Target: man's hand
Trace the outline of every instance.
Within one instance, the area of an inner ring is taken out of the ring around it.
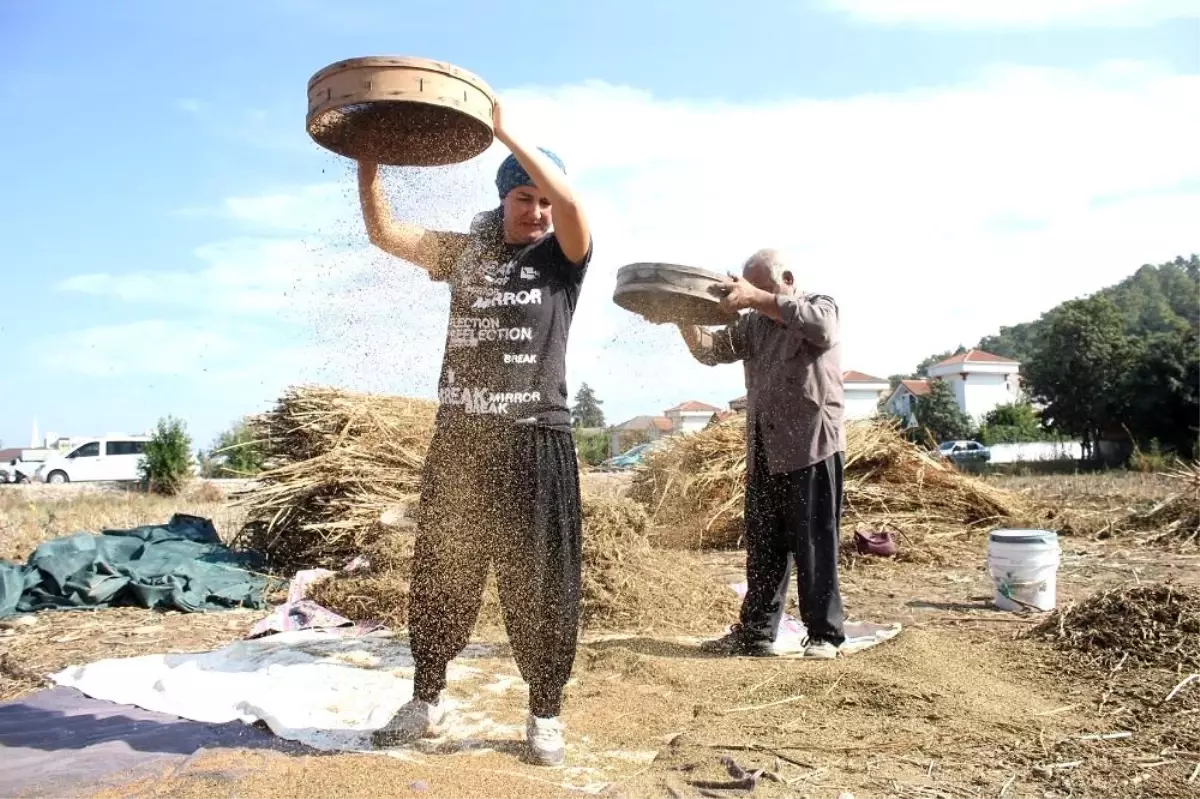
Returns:
[[[735,312],[745,309],[762,309],[766,306],[774,303],[774,295],[756,287],[752,284],[745,280],[734,276],[727,276],[716,289],[723,295],[720,304],[723,310]]]
[[[701,335],[701,328],[695,325],[676,324],[683,338],[689,349],[693,349],[699,346]]]

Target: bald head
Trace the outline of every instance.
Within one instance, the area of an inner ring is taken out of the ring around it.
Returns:
[[[792,294],[795,290],[794,274],[786,265],[780,253],[772,249],[762,249],[752,255],[743,266],[743,278],[757,288],[776,294]]]

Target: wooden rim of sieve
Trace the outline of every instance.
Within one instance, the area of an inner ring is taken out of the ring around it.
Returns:
[[[305,125],[311,138],[322,147],[343,156],[356,159],[365,158],[382,164],[417,166],[444,165],[466,161],[485,151],[493,143],[492,114],[496,100],[488,84],[474,74],[448,63],[423,58],[395,56],[372,56],[342,60],[319,70],[308,82],[308,108]],[[371,131],[389,130],[387,140],[377,139]]]
[[[449,63],[418,57],[394,56],[369,56],[342,60],[326,66],[314,74],[308,82],[308,90],[312,89],[316,83],[320,82],[333,73],[349,69],[366,68],[390,68],[395,67],[424,70],[450,76],[471,84],[494,100],[494,92],[485,81],[473,73]]]
[[[616,304],[653,322],[676,321],[704,325],[713,325],[729,323],[737,318],[738,314],[721,310],[718,297],[708,289],[721,281],[721,275],[699,268],[673,264],[642,262],[623,266],[618,271],[613,300]]]

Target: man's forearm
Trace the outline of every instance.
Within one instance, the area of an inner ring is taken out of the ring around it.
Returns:
[[[680,326],[681,334],[690,352],[699,363],[710,366],[735,362],[741,358],[735,345],[729,328],[724,328],[716,333],[697,326]]]
[[[777,321],[784,321],[780,310],[779,303],[780,295],[760,290],[752,299],[749,307],[754,310]]]

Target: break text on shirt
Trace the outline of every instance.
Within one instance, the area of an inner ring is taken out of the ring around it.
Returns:
[[[523,404],[541,402],[541,392],[494,392],[488,388],[469,388],[450,385],[439,389],[439,402],[443,405],[457,406],[465,413],[473,415],[506,415],[510,404]]]

